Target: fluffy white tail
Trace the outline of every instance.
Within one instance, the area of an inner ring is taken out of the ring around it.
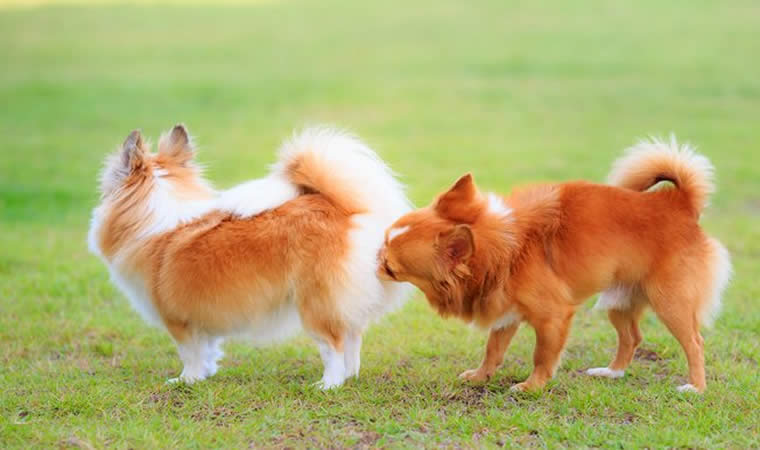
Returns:
[[[386,164],[366,145],[354,136],[334,129],[321,127],[307,129],[295,135],[280,148],[278,161],[273,168],[273,172],[278,173],[305,192],[318,192],[326,196],[338,207],[350,214],[369,214],[378,215],[388,220],[394,220],[411,209],[402,187]]]
[[[613,168],[608,178],[608,182],[613,185],[639,191],[644,191],[661,181],[670,181],[684,194],[695,213],[699,215],[707,204],[709,195],[714,191],[713,177],[714,167],[706,157],[699,154],[688,144],[679,144],[672,134],[668,141],[655,138],[641,141],[627,150],[625,155],[614,163]]]

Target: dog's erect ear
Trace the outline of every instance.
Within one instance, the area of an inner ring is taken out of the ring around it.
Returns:
[[[467,223],[473,223],[481,211],[483,206],[480,194],[474,182],[471,174],[467,173],[458,179],[450,189],[439,196],[435,203],[434,210],[442,217],[455,221]]]
[[[449,192],[458,192],[464,194],[471,195],[476,188],[474,182],[473,177],[471,173],[466,173],[459,178],[449,190]]]
[[[139,130],[133,130],[128,136],[122,145],[121,154],[121,160],[122,168],[126,170],[130,173],[140,167],[141,167],[144,162],[145,150],[145,145]]]
[[[101,191],[104,195],[108,195],[119,188],[125,179],[145,166],[145,158],[147,150],[147,146],[143,140],[139,130],[134,130],[128,136],[118,151],[107,158],[105,168],[101,175]]]
[[[159,141],[158,150],[159,154],[163,154],[172,158],[181,164],[185,163],[192,160],[194,152],[192,141],[185,126],[181,124],[177,124],[170,132],[162,134]]]
[[[462,264],[466,264],[469,259],[475,251],[474,237],[470,226],[465,224],[460,224],[438,234],[436,242],[437,251],[439,257],[449,269],[454,269]]]

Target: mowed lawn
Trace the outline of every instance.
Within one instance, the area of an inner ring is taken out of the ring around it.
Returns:
[[[381,2],[263,1],[254,4],[114,5],[98,2],[82,5],[0,4],[0,448],[103,447],[128,448],[227,447],[460,446],[760,447],[760,11],[757,0],[715,2],[698,0],[562,2],[385,1]],[[220,371],[212,380],[188,387],[163,384],[182,369],[169,335],[146,326],[110,282],[105,268],[85,248],[89,214],[98,199],[96,178],[103,159],[135,127],[154,138],[177,122],[185,122],[200,144],[200,159],[220,189],[263,174],[281,140],[303,124],[330,123],[354,130],[374,147],[402,177],[415,204],[422,206],[465,171],[472,171],[482,188],[506,192],[514,185],[535,180],[604,179],[613,160],[640,136],[674,133],[698,146],[716,165],[719,189],[701,223],[732,252],[736,275],[725,297],[723,314],[712,329],[705,330],[708,391],[702,396],[678,394],[674,387],[686,381],[686,362],[678,343],[649,312],[642,323],[645,340],[624,380],[588,379],[581,371],[609,363],[616,346],[615,332],[603,313],[592,311],[593,299],[577,314],[563,361],[554,380],[539,394],[514,394],[508,388],[531,373],[534,333],[523,326],[497,375],[484,385],[465,385],[456,375],[480,362],[486,335],[462,323],[437,317],[418,293],[403,309],[377,323],[365,337],[361,377],[330,393],[313,388],[323,369],[316,349],[305,336],[265,349],[230,343]]]

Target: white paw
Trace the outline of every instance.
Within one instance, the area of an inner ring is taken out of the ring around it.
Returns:
[[[696,387],[691,384],[684,384],[684,385],[677,387],[677,391],[680,392],[688,392],[697,393],[699,392]]]
[[[218,370],[218,365],[216,361],[210,362],[207,361],[205,365],[205,375],[206,377],[210,377],[214,375]]]
[[[598,368],[591,368],[586,371],[586,374],[591,376],[611,378],[620,378],[624,376],[625,370],[617,370],[611,369],[607,367],[600,367]]]
[[[321,390],[325,391],[333,389],[339,387],[343,384],[343,380],[327,379],[323,378],[323,379],[313,384]]]
[[[322,379],[315,384],[322,390],[328,390],[342,385],[346,378],[346,370],[344,354],[337,352],[331,347],[321,342],[320,347],[320,352],[324,365],[324,370]]]
[[[193,384],[196,382],[204,380],[207,376],[199,374],[186,373],[184,370],[180,376],[176,378],[172,378],[167,380],[167,384],[171,384],[182,383],[189,385]]]

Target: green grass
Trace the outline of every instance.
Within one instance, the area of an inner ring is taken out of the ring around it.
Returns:
[[[116,5],[0,6],[0,393],[0,447],[93,447],[400,446],[465,446],[760,447],[760,328],[758,260],[760,253],[760,3],[754,0],[715,2],[703,0],[561,2],[415,2],[388,0],[381,2],[288,1],[224,6]],[[486,335],[460,323],[439,319],[419,296],[371,329],[365,339],[361,378],[332,393],[311,388],[322,372],[317,351],[305,337],[263,350],[231,343],[218,376],[194,387],[164,385],[181,367],[168,335],[146,326],[109,281],[105,268],[85,249],[88,215],[97,200],[96,177],[103,157],[137,126],[152,137],[180,120],[188,124],[202,146],[201,158],[217,186],[226,187],[264,173],[278,143],[296,127],[325,121],[347,127],[364,137],[402,176],[418,206],[469,169],[484,188],[502,191],[527,180],[603,179],[614,158],[638,137],[673,132],[697,145],[717,166],[719,190],[702,224],[732,251],[736,273],[716,327],[705,331],[708,389],[702,397],[674,392],[687,376],[684,356],[676,342],[651,313],[643,320],[644,350],[621,381],[587,379],[581,369],[606,364],[613,355],[616,335],[604,316],[587,307],[577,315],[561,368],[546,390],[534,395],[515,395],[507,388],[530,374],[533,333],[527,326],[520,331],[501,371],[485,385],[468,386],[456,374],[479,363]]]

